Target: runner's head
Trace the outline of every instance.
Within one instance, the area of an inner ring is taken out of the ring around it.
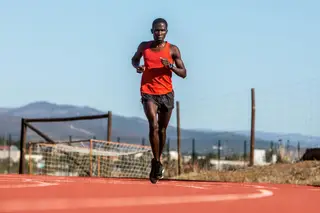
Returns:
[[[162,18],[158,18],[153,21],[152,26],[151,32],[153,35],[155,41],[158,42],[163,42],[166,36],[168,29],[168,25],[166,20]]]

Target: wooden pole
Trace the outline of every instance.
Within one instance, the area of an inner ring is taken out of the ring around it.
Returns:
[[[195,166],[196,158],[195,160],[196,156],[195,143],[195,138],[193,138],[192,141],[192,159],[193,167]]]
[[[11,134],[9,134],[8,143],[9,150],[8,151],[8,168],[7,171],[8,169],[8,174],[10,174],[11,164],[11,147],[12,141]]]
[[[254,158],[255,140],[255,113],[256,109],[255,102],[255,91],[253,87],[251,90],[251,130],[250,147],[250,161],[249,166],[253,166],[254,164]]]
[[[21,122],[20,145],[20,152],[19,169],[19,174],[25,174],[25,160],[26,144],[26,131],[27,131],[25,123],[25,119],[23,118],[22,117]]]
[[[111,139],[112,135],[112,112],[110,111],[108,111],[108,120],[107,135],[107,141],[111,142],[109,141],[113,140]]]
[[[92,172],[93,166],[93,161],[92,163],[93,158],[92,160],[92,155],[93,143],[91,139],[90,142],[90,150],[89,154],[90,164],[90,169],[89,174],[90,172],[90,177],[92,177],[93,171]]]
[[[181,146],[180,148],[181,144],[181,140],[180,119],[180,104],[178,100],[176,103],[177,122],[177,144],[178,160],[178,175],[181,175]]]

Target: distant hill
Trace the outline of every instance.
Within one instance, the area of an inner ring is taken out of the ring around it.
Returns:
[[[9,111],[11,109],[9,108],[0,108],[0,113],[5,113]]]
[[[34,102],[18,108],[0,108],[0,136],[10,134],[18,141],[20,134],[20,127],[21,117],[30,118],[66,117],[86,115],[93,115],[107,113],[90,107],[85,106],[61,105],[42,101],[40,102]],[[233,132],[220,132],[204,130],[181,129],[182,143],[182,152],[191,152],[192,146],[192,138],[195,138],[197,152],[213,152],[215,147],[220,139],[223,148],[223,154],[235,152],[243,152],[244,148],[244,141],[247,141],[247,150],[249,150],[249,131]],[[95,137],[98,139],[106,139],[107,127],[107,119],[100,119],[98,120],[78,121],[58,123],[39,123],[33,124],[54,140],[68,140],[70,135],[74,139],[86,139]],[[146,138],[146,144],[148,144],[148,122],[144,119],[133,117],[127,117],[113,114],[112,133],[112,140],[115,141],[120,137],[120,141],[137,144],[141,144],[142,138]],[[256,148],[269,148],[271,139],[261,134],[256,137]],[[176,149],[176,127],[169,126],[167,132],[167,137],[170,138],[170,148]],[[28,130],[28,140],[40,140],[39,136],[31,130]]]
[[[320,137],[316,136],[312,136],[295,133],[286,134],[284,133],[276,133],[260,131],[256,131],[255,133],[256,137],[264,139],[264,140],[277,142],[281,139],[283,144],[286,144],[289,140],[289,144],[293,145],[297,145],[299,141],[301,145],[305,147],[310,146],[319,146],[320,144]],[[235,133],[243,135],[249,136],[250,132],[246,131],[236,131]]]

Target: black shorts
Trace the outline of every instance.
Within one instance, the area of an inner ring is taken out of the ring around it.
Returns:
[[[141,100],[142,104],[144,104],[149,101],[151,101],[155,103],[158,107],[158,113],[161,112],[168,112],[168,111],[173,109],[174,107],[174,91],[171,92],[163,95],[154,95],[143,93],[141,93]]]

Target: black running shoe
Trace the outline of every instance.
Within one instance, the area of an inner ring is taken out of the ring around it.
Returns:
[[[158,180],[157,175],[157,170],[158,172],[157,167],[157,161],[153,158],[151,161],[151,170],[149,176],[149,180],[152,181],[150,182],[154,184],[157,183]]]
[[[157,167],[156,165],[157,170],[156,171],[156,175],[158,179],[163,179],[164,169],[162,164],[160,163],[162,162],[157,162]]]

